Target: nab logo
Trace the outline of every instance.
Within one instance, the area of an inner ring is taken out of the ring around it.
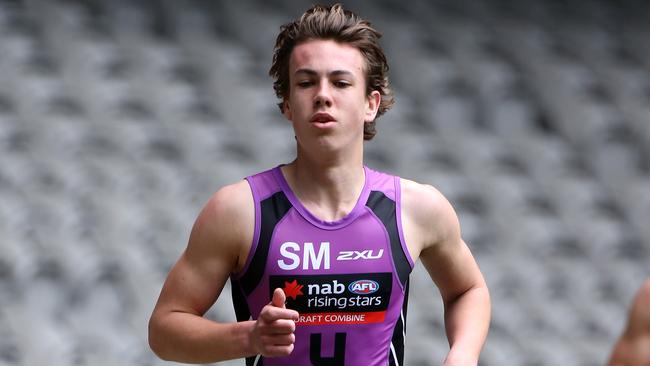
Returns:
[[[379,290],[379,285],[376,281],[370,280],[358,280],[351,283],[348,288],[350,292],[357,294],[364,295],[371,294]]]
[[[345,285],[341,283],[340,284],[337,280],[333,280],[331,284],[330,283],[318,284],[311,284],[307,285],[308,287],[308,295],[319,295],[342,294],[345,290]]]

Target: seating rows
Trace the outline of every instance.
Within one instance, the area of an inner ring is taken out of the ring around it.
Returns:
[[[214,189],[250,174],[291,160],[295,149],[291,128],[279,112],[267,73],[275,34],[281,25],[312,4],[302,0],[227,3],[158,1],[0,1],[0,365],[163,365],[146,346],[146,323],[165,276],[184,247],[195,216]],[[649,6],[640,2],[574,2],[460,1],[415,1],[407,4],[386,0],[349,5],[381,28],[397,102],[394,108],[378,120],[378,136],[366,145],[366,164],[434,186],[447,196],[459,214],[464,238],[473,250],[491,289],[494,309],[492,327],[480,365],[602,365],[623,326],[629,301],[648,272],[650,237],[650,83]],[[441,361],[446,353],[442,303],[426,272],[419,263],[411,278],[406,364],[425,365]],[[227,289],[206,316],[223,322],[235,319]]]

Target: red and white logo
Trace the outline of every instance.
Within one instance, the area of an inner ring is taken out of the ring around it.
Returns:
[[[364,295],[371,294],[379,290],[379,285],[376,281],[363,279],[362,280],[358,280],[351,283],[348,287],[349,291],[355,294]]]
[[[282,289],[285,294],[287,298],[291,297],[294,301],[299,296],[304,294],[302,291],[303,285],[299,284],[295,279],[291,282],[284,281],[284,288]]]

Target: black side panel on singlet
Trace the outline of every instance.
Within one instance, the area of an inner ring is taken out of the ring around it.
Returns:
[[[248,366],[263,366],[264,363],[263,362],[264,358],[260,356],[256,364],[255,362],[255,358],[256,360],[257,356],[252,356],[245,359],[245,365]]]
[[[261,218],[259,240],[253,257],[244,276],[239,281],[246,297],[252,292],[258,284],[264,274],[271,238],[277,224],[286,214],[292,206],[284,193],[280,191],[260,202]]]
[[[394,201],[390,199],[382,192],[376,191],[372,191],[369,196],[366,206],[369,207],[382,222],[386,229],[389,235],[392,255],[394,264],[401,283],[405,286],[411,271],[411,266],[402,247],[398,231],[396,211],[396,205]]]
[[[238,322],[251,319],[251,313],[246,300],[246,296],[250,294],[260,282],[264,272],[270,246],[270,242],[274,231],[278,223],[286,214],[292,206],[283,192],[277,192],[260,203],[261,218],[259,239],[253,256],[245,274],[239,279],[232,279],[232,287],[231,285],[233,304]],[[246,366],[263,366],[263,357],[259,358],[256,365],[255,362],[256,356],[246,358]]]
[[[233,305],[235,312],[237,321],[245,321],[250,319],[251,313],[247,303],[246,298],[242,292],[241,287],[237,280],[231,279],[231,290]]]
[[[237,322],[246,321],[251,318],[251,313],[247,303],[245,297],[242,292],[241,287],[237,280],[231,280],[231,289],[233,302],[233,306],[235,310]],[[256,365],[254,364],[256,356],[246,357],[245,362],[246,366],[263,366],[263,360],[261,357]]]
[[[388,351],[389,363],[388,361],[389,366],[399,366],[404,365],[405,336],[406,332],[406,326],[408,302],[409,288],[409,282],[407,281],[404,300],[400,317],[395,326],[391,342],[394,349],[394,354],[392,349]]]

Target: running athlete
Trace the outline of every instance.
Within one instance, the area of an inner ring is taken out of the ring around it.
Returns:
[[[626,328],[614,347],[608,366],[646,366],[650,365],[650,277],[644,283],[639,290],[633,302],[629,312]]]
[[[461,236],[458,219],[450,203],[435,188],[372,170],[363,164],[363,143],[375,135],[375,119],[389,109],[393,102],[387,74],[388,66],[378,42],[380,35],[370,24],[338,5],[313,7],[298,20],[283,26],[277,40],[270,72],[283,115],[290,121],[295,132],[297,151],[295,160],[217,190],[204,207],[195,222],[186,249],[167,277],[149,324],[149,343],[156,354],[163,359],[191,363],[204,363],[246,357],[246,365],[321,365],[374,366],[403,365],[406,312],[409,274],[419,258],[439,289],[445,306],[445,328],[450,347],[444,366],[476,365],[489,328],[490,310],[489,292],[480,270]],[[221,324],[202,317],[217,299],[229,278],[238,322]]]

